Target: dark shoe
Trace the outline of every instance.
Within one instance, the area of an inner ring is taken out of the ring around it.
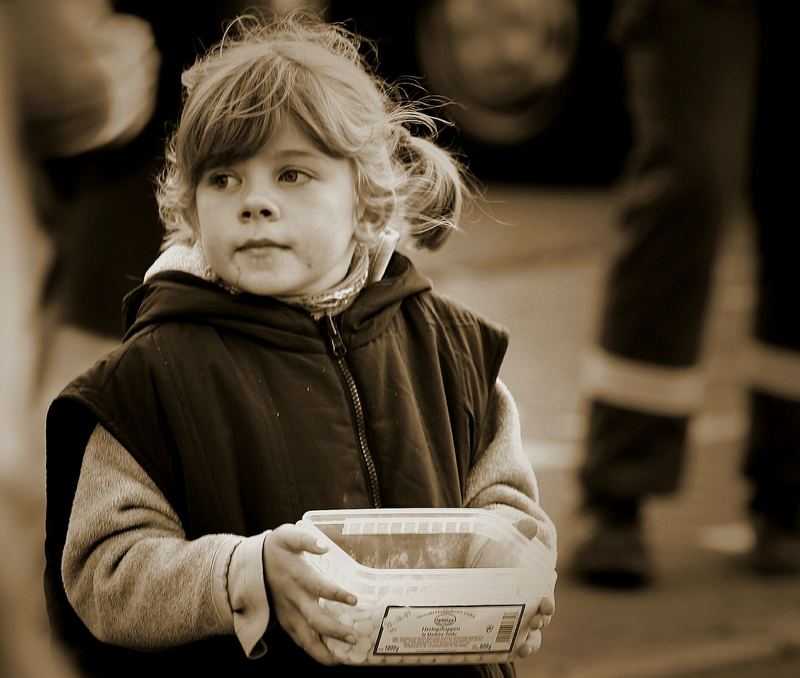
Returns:
[[[639,519],[611,522],[600,519],[595,519],[592,531],[588,537],[577,549],[573,556],[572,574],[581,581],[592,586],[617,589],[631,589],[644,587],[650,583],[652,578],[650,565]]]
[[[800,574],[800,529],[787,527],[775,521],[760,517],[754,520],[756,539],[754,547],[750,555],[750,564],[757,573],[769,576],[783,576]]]

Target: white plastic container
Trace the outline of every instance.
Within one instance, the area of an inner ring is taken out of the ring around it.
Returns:
[[[486,509],[367,509],[306,512],[300,524],[326,538],[330,548],[324,555],[305,554],[311,562],[359,600],[355,607],[323,599],[321,603],[354,629],[359,640],[354,646],[324,636],[328,649],[342,662],[353,665],[491,663],[508,662],[525,639],[530,618],[537,610],[541,597],[553,593],[556,577],[552,553],[538,539],[528,540],[509,521]]]

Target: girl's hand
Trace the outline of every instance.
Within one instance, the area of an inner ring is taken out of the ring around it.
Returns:
[[[464,567],[473,568],[482,567],[491,568],[519,566],[518,557],[514,550],[510,550],[505,543],[477,534],[473,534],[464,559]],[[514,524],[517,529],[527,540],[533,540],[538,532],[538,523],[531,518],[525,517]]]
[[[319,554],[327,552],[327,545],[316,541],[314,536],[296,525],[284,524],[268,534],[264,541],[263,560],[266,579],[273,601],[273,611],[282,627],[298,645],[317,661],[323,664],[331,665],[338,662],[322,642],[319,635],[335,638],[354,645],[357,639],[354,630],[342,623],[319,605],[319,598],[324,598],[352,605],[356,604],[356,598],[326,577],[308,562],[302,554],[306,551]]]
[[[525,658],[540,650],[542,639],[542,630],[549,625],[555,610],[555,606],[554,595],[543,597],[536,612],[531,618],[528,627],[527,636],[525,641],[519,648],[516,654],[517,658]]]
[[[535,653],[540,649],[542,641],[542,630],[549,625],[555,610],[555,604],[554,595],[541,598],[537,611],[530,620],[526,639],[517,652],[518,658],[525,658]],[[533,519],[522,519],[515,526],[529,539],[533,539],[538,532],[538,525]]]
[[[548,626],[555,611],[555,601],[553,595],[542,597],[536,611],[529,620],[526,639],[517,651],[516,656],[520,658],[526,658],[539,650],[542,642],[542,630]],[[517,565],[516,561],[509,552],[492,540],[475,540],[467,557],[467,565],[473,567],[477,566],[494,567],[506,565]],[[534,539],[538,533],[538,523],[531,518],[523,518],[515,523],[515,527],[529,540]]]

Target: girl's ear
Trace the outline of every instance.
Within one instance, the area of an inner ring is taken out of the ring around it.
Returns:
[[[384,225],[373,221],[368,221],[363,218],[359,220],[358,219],[354,233],[354,239],[358,242],[367,245],[373,244],[383,229]]]
[[[184,218],[187,225],[192,230],[195,240],[200,240],[200,229],[199,216],[197,208],[196,195],[196,188],[192,195],[191,202],[184,212]]]
[[[379,213],[376,209],[358,205],[356,213],[356,225],[354,235],[355,240],[368,245],[374,243],[377,238],[386,226],[387,220],[386,215]]]

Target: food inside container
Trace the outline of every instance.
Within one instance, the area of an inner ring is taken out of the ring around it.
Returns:
[[[325,636],[322,641],[343,664],[490,663],[509,661],[525,639],[528,619],[535,613],[542,596],[552,594],[556,577],[552,553],[537,539],[528,540],[509,521],[492,512],[476,509],[374,509],[351,511],[313,511],[305,514],[302,523],[328,540],[329,551],[322,555],[307,554],[308,559],[344,588],[359,597],[355,607],[323,599],[320,603],[332,611],[343,623],[354,628],[358,641],[354,646]]]
[[[376,539],[376,535],[350,534],[334,534],[326,533],[345,553],[358,563],[366,567],[382,569],[433,569],[466,567],[466,554],[473,535],[469,534],[394,534],[390,538]]]

